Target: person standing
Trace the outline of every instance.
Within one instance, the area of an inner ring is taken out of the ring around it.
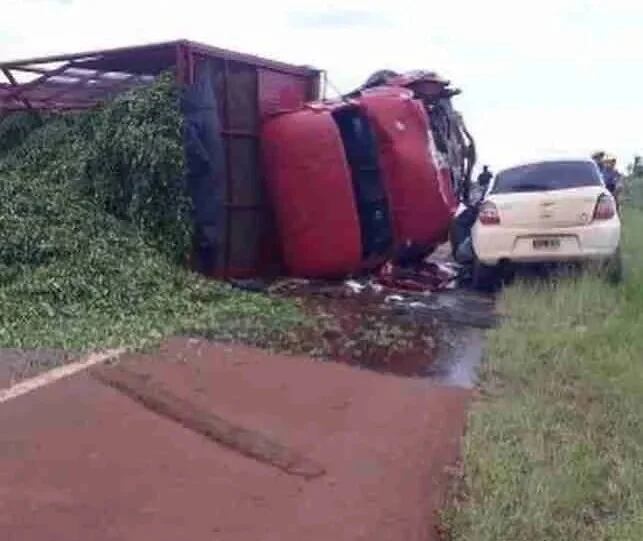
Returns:
[[[474,206],[481,202],[493,177],[488,165],[484,165],[482,172],[478,175],[476,184],[470,195],[470,203]]]
[[[606,187],[615,197],[618,190],[621,176],[616,167],[616,158],[610,155],[606,155],[603,160],[603,167],[602,171]]]
[[[477,179],[478,184],[486,190],[490,182],[493,177],[493,175],[489,169],[489,165],[484,165],[482,171],[479,175]]]
[[[606,153],[603,151],[597,151],[592,154],[592,159],[596,164],[601,174],[603,174],[604,168],[604,161]]]
[[[602,172],[605,184],[607,188],[613,196],[615,200],[617,209],[620,211],[621,201],[623,189],[623,185],[622,176],[616,167],[616,158],[611,155],[605,155],[603,162],[603,168]]]

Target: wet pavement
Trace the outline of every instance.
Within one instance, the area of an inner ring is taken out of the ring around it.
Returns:
[[[466,295],[462,297],[456,292],[447,294],[440,294],[438,299],[434,298],[420,302],[415,300],[408,301],[406,306],[399,307],[408,318],[417,319],[430,317],[437,321],[435,333],[436,337],[436,353],[421,375],[437,383],[470,389],[476,386],[478,370],[483,356],[485,330],[494,327],[497,323],[497,318],[492,305],[484,301],[473,300]],[[469,310],[464,309],[468,306]]]
[[[495,310],[495,300],[493,296],[479,293],[462,287],[439,292],[413,293],[402,293],[389,296],[400,313],[406,313],[413,316],[417,322],[432,317],[443,323],[483,329],[493,328],[499,324],[499,318]]]
[[[310,334],[298,336],[299,342],[306,345],[301,352],[330,360],[341,362],[380,372],[410,377],[417,377],[444,384],[467,388],[473,388],[477,380],[477,370],[482,359],[485,331],[499,325],[501,318],[496,311],[494,295],[478,293],[469,287],[467,269],[452,260],[450,245],[441,246],[417,268],[395,268],[343,281],[285,279],[263,285],[258,289],[274,296],[296,298],[314,319],[321,315],[320,323]],[[332,332],[324,331],[328,324]],[[321,336],[322,344],[316,343]]]
[[[483,358],[485,330],[496,327],[499,323],[499,317],[495,309],[495,301],[492,296],[480,294],[466,289],[458,289],[434,294],[424,297],[411,296],[397,303],[397,309],[412,320],[431,318],[437,323],[436,330],[437,353],[423,375],[436,383],[470,389],[474,388],[478,379],[478,370]]]
[[[477,378],[477,370],[482,358],[485,331],[499,325],[500,318],[496,311],[494,297],[461,287],[438,292],[414,292],[385,289],[373,289],[370,283],[356,287],[353,282],[338,283],[304,284],[305,290],[297,290],[295,295],[320,323],[308,335],[298,334],[298,340],[305,353],[314,347],[321,358],[345,363],[380,372],[410,377],[427,378],[435,382],[467,388],[474,388]],[[320,337],[324,343],[321,347],[316,347],[316,342]]]
[[[478,380],[478,371],[483,358],[484,344],[484,334],[481,330],[475,328],[461,329],[453,333],[449,340],[443,339],[441,351],[427,372],[427,376],[436,383],[468,389],[474,389]]]

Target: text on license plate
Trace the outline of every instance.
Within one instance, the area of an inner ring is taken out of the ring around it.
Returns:
[[[533,239],[532,244],[534,249],[537,250],[556,249],[560,247],[560,239],[556,238],[540,238],[538,239]]]

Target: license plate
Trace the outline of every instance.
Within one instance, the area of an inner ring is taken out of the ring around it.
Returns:
[[[558,249],[560,246],[560,239],[556,238],[543,238],[541,239],[533,239],[532,244],[534,249],[537,250]]]

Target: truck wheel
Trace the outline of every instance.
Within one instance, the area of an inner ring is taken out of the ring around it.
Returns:
[[[500,287],[501,281],[500,270],[497,265],[487,265],[479,261],[476,256],[473,263],[472,276],[472,284],[473,288],[479,291],[490,292],[494,292]]]

